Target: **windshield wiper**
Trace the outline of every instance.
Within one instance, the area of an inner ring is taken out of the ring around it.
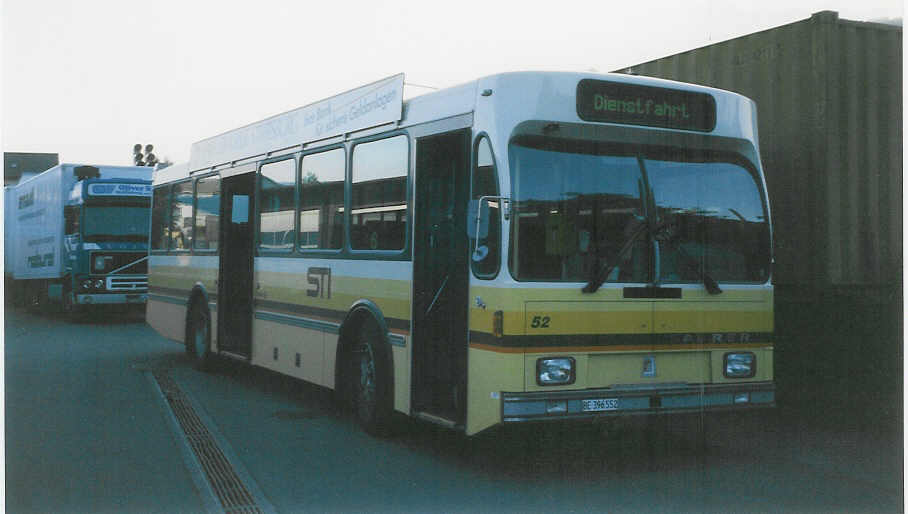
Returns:
[[[590,280],[582,290],[583,293],[593,293],[597,291],[607,279],[609,275],[625,257],[642,234],[646,233],[648,229],[647,223],[641,222],[640,224],[622,246],[615,258],[614,262],[610,263],[603,261],[601,266],[600,264],[601,257],[599,256],[598,241],[596,243],[596,256]]]
[[[675,247],[676,251],[681,257],[685,265],[699,275],[703,284],[710,295],[714,295],[721,294],[723,291],[716,280],[712,277],[705,268],[705,266],[701,269],[699,261],[687,252],[679,242]],[[669,243],[675,238],[676,234],[673,234],[664,242]]]
[[[692,256],[679,244],[677,247],[678,252],[682,257],[688,267],[698,273],[707,291],[711,295],[721,294],[723,291],[718,284],[705,269],[706,268],[700,269],[699,262]]]
[[[594,293],[600,288],[610,274],[626,256],[641,235],[648,232],[649,228],[647,223],[641,223],[623,245],[612,263],[603,262],[601,266],[599,265],[598,246],[593,273],[587,285],[581,290],[585,293]],[[711,295],[721,294],[723,291],[716,280],[704,269],[700,270],[699,261],[689,254],[679,243],[675,248],[686,266],[696,272],[700,277],[707,291]],[[657,238],[659,233],[669,227],[669,223],[664,222],[651,229],[654,238]],[[677,234],[671,234],[664,242],[671,242]]]

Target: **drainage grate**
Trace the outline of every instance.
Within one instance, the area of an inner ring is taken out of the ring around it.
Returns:
[[[167,372],[162,370],[156,370],[152,373],[191,449],[198,461],[213,492],[226,513],[248,514],[263,514],[267,511],[261,508],[218,445],[215,439],[194,409],[189,399]]]

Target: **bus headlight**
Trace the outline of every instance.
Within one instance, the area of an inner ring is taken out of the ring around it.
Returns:
[[[724,357],[724,375],[728,378],[750,378],[755,375],[756,367],[756,358],[754,354],[749,352],[743,352],[741,353],[726,353]]]
[[[574,383],[575,379],[575,360],[571,357],[554,357],[552,358],[541,358],[537,360],[537,384],[542,386],[553,385],[565,385]]]

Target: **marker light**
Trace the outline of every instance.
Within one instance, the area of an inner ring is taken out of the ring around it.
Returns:
[[[563,385],[572,384],[575,380],[575,362],[573,358],[569,357],[557,357],[553,358],[542,358],[537,360],[537,385]]]
[[[499,310],[494,312],[493,317],[493,335],[497,338],[503,337],[503,311]]]
[[[726,353],[724,359],[724,375],[728,378],[750,378],[755,375],[756,365],[756,358],[754,354],[749,352],[741,353]]]

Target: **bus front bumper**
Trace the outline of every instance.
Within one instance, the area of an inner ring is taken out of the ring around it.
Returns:
[[[146,304],[148,296],[147,292],[142,293],[115,293],[93,294],[79,294],[75,296],[75,303],[81,305],[101,305],[124,304]]]
[[[775,387],[773,382],[747,382],[749,383],[692,385],[686,384],[667,384],[632,386],[596,389],[531,392],[525,393],[502,393],[502,421],[507,422],[519,422],[564,419],[592,418],[606,416],[641,415],[764,408],[775,406]]]

